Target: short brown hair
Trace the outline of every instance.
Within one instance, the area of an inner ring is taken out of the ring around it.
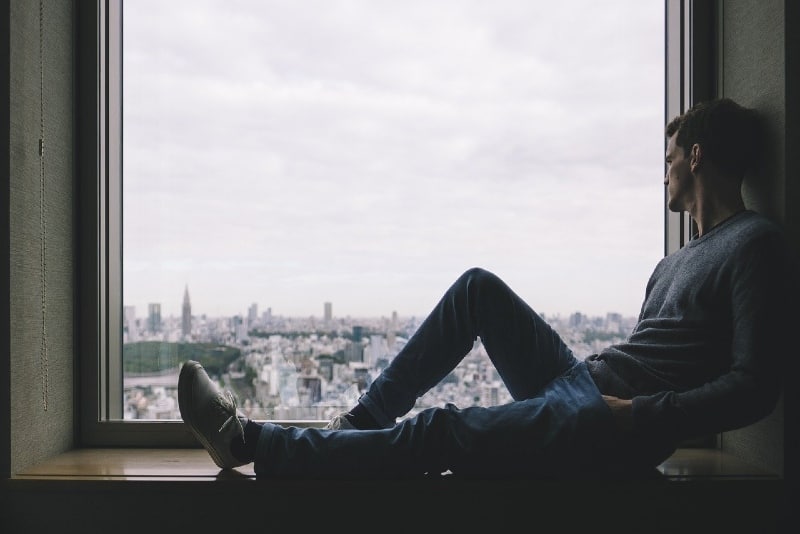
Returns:
[[[683,114],[672,119],[666,126],[666,136],[671,137],[677,132],[676,145],[683,148],[685,154],[695,144],[700,145],[705,156],[727,173],[740,177],[760,164],[763,150],[763,129],[760,118],[756,111],[742,106],[728,98],[721,98],[696,104]]]

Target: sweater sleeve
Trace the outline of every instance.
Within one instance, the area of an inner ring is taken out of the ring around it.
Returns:
[[[789,299],[791,311],[796,308],[797,286],[789,260],[779,236],[767,236],[763,239],[756,240],[732,258],[733,264],[728,286],[730,290],[731,329],[730,358],[723,373],[706,383],[684,391],[665,391],[633,398],[634,440],[646,445],[677,445],[680,441],[743,427],[753,423],[768,415],[774,408],[780,395],[783,365],[789,351],[789,321],[784,302]]]

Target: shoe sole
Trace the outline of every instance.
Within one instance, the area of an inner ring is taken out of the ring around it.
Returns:
[[[205,437],[195,426],[190,407],[192,406],[194,373],[203,368],[198,362],[188,361],[182,367],[179,375],[178,390],[179,396],[178,400],[179,404],[179,411],[184,422],[189,428],[193,434],[204,447],[209,454],[216,465],[222,469],[227,469],[222,460],[217,454],[215,449]]]

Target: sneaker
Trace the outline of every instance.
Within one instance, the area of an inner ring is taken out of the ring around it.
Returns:
[[[244,426],[249,420],[237,410],[236,402],[230,391],[222,392],[210,378],[199,362],[189,360],[182,367],[179,378],[178,389],[178,399],[181,416],[192,432],[209,453],[216,465],[223,469],[229,469],[246,464],[233,456],[230,450],[232,440],[241,436],[244,440]]]
[[[357,429],[349,421],[345,416],[347,412],[343,412],[333,417],[324,428],[330,430],[352,430]]]

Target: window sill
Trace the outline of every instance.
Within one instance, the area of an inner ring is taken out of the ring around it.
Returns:
[[[136,480],[205,481],[224,479],[255,480],[252,464],[229,471],[222,471],[213,462],[204,449],[165,448],[161,449],[137,448],[86,448],[72,450],[58,455],[15,475],[13,479],[36,480]]]
[[[681,449],[657,469],[660,474],[645,479],[539,480],[535,479],[481,480],[442,477],[419,480],[257,480],[250,466],[227,471],[219,471],[203,449],[79,449],[63,453],[0,482],[0,532],[129,532],[139,534],[150,531],[173,532],[321,531],[337,525],[387,525],[390,531],[488,532],[519,529],[518,525],[539,521],[552,525],[555,519],[564,532],[600,531],[664,533],[683,532],[776,532],[785,512],[784,479],[753,467],[728,454],[713,449]]]
[[[72,450],[56,456],[15,475],[14,480],[168,480],[173,481],[256,480],[252,464],[224,472],[218,468],[203,449],[157,449],[88,448]],[[780,479],[778,475],[763,470],[733,455],[714,449],[683,448],[679,450],[656,469],[667,480],[732,479]]]

